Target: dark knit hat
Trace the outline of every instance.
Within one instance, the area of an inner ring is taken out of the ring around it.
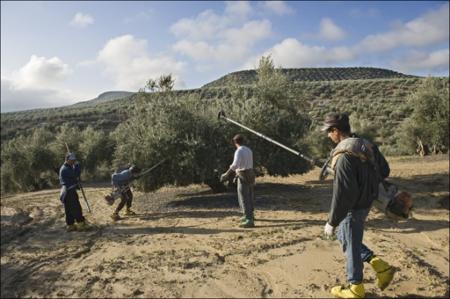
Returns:
[[[76,159],[76,157],[74,153],[70,153],[66,155],[66,161],[71,160],[75,161]]]

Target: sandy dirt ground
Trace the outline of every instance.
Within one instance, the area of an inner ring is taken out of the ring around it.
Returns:
[[[318,169],[307,174],[284,178],[266,177],[257,179],[256,194],[256,228],[244,229],[237,227],[240,215],[235,192],[212,194],[206,186],[167,187],[153,193],[135,193],[134,208],[138,215],[113,223],[109,217],[113,210],[102,198],[110,188],[84,187],[94,211],[86,217],[97,228],[88,232],[66,232],[63,210],[58,198],[58,189],[1,197],[1,297],[249,297],[328,297],[331,286],[346,283],[345,260],[338,241],[324,240],[321,236],[331,198],[331,181],[317,182]],[[449,161],[447,156],[424,158],[390,158],[392,181],[413,195],[415,208],[411,220],[400,222],[391,221],[373,207],[366,225],[365,242],[378,255],[396,267],[397,272],[392,284],[383,292],[377,289],[374,271],[367,264],[364,271],[364,280],[367,297],[449,297]]]

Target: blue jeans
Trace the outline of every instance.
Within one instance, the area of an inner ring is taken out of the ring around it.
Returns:
[[[373,252],[366,246],[362,243],[363,238],[364,226],[365,220],[370,210],[370,209],[363,209],[350,211],[344,219],[339,225],[337,235],[338,240],[341,242],[343,250],[346,256],[347,279],[350,283],[355,284],[361,283],[363,279],[363,262],[368,262],[373,255]]]

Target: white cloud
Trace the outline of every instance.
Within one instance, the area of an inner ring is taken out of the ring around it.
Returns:
[[[275,13],[276,14],[282,16],[282,15],[286,15],[293,14],[294,12],[294,10],[283,1],[265,1],[264,3],[264,7],[268,10]]]
[[[177,37],[190,40],[197,40],[210,39],[215,37],[219,32],[225,28],[230,24],[230,19],[227,17],[222,17],[216,14],[211,10],[207,10],[202,12],[195,18],[184,18],[178,21],[170,27],[170,31]]]
[[[237,2],[226,2],[226,7],[224,13],[220,15],[211,10],[207,10],[202,12],[193,18],[183,18],[171,26],[171,32],[179,39],[171,48],[176,52],[189,57],[198,62],[203,62],[208,63],[215,62],[222,66],[225,64],[232,64],[237,65],[243,62],[251,53],[253,46],[259,41],[263,40],[272,35],[272,26],[270,20],[248,20],[247,17],[251,11],[250,3],[241,1]],[[197,69],[207,69],[202,66],[197,65]]]
[[[40,108],[44,108],[68,105],[75,103],[76,95],[68,90],[49,88],[26,87],[18,88],[16,82],[13,81],[6,78],[1,78],[1,112],[7,112],[31,109]],[[79,100],[83,98],[78,98]]]
[[[177,42],[173,47],[174,51],[184,54],[197,61],[205,61],[222,63],[226,63],[240,61],[250,55],[252,46],[259,41],[271,35],[271,23],[266,20],[261,21],[251,21],[244,24],[238,28],[233,28],[225,29],[221,32],[216,41],[199,41],[184,39]]]
[[[91,15],[87,14],[84,14],[80,12],[79,12],[75,14],[70,23],[70,25],[75,26],[73,27],[78,27],[82,28],[92,24],[94,23],[94,19]]]
[[[225,31],[223,35],[226,42],[233,45],[244,44],[251,46],[256,42],[270,36],[271,32],[271,22],[267,20],[263,20],[259,21],[250,21],[244,24],[239,28],[230,28]]]
[[[364,51],[384,51],[403,46],[414,47],[422,47],[444,42],[448,42],[449,38],[449,3],[443,5],[438,9],[427,13],[413,20],[406,23],[399,23],[390,31],[382,33],[370,35],[363,39],[359,46]]]
[[[287,38],[262,54],[254,57],[245,64],[245,68],[255,68],[261,56],[266,56],[271,55],[275,65],[287,68],[298,68],[307,67],[326,66],[336,64],[343,62],[349,61],[355,58],[355,53],[350,49],[346,47],[340,47],[328,48],[320,46],[312,46],[306,45],[293,38]]]
[[[252,12],[252,8],[249,2],[247,1],[227,1],[226,4],[225,13],[232,16],[236,16],[238,17],[245,18]]]
[[[341,40],[346,37],[346,32],[332,21],[330,18],[323,18],[320,23],[320,30],[319,37],[322,39],[330,41],[336,41]]]
[[[8,75],[2,76],[1,81],[1,106],[2,112],[39,108],[53,107],[73,104],[78,100],[86,100],[88,95],[78,90],[74,91],[63,86],[71,76],[73,70],[58,57],[49,58],[32,55],[27,63],[19,69],[12,72]]]
[[[148,51],[148,45],[146,40],[142,39],[137,39],[131,35],[124,35],[109,40],[98,54],[97,61],[105,66],[106,72],[116,83],[116,88],[125,90],[136,91],[140,88],[144,87],[146,81],[150,78],[155,78],[165,74],[171,73],[175,80],[175,87],[179,88],[184,86],[181,76],[184,64],[166,55],[157,55],[151,56]]]
[[[449,49],[443,49],[428,53],[417,51],[413,51],[404,58],[396,60],[392,63],[393,67],[403,72],[418,71],[423,72],[427,72],[431,73],[436,72],[449,71],[449,58],[450,54]]]
[[[27,63],[18,71],[13,73],[13,83],[18,88],[33,87],[31,88],[53,87],[68,77],[72,72],[71,68],[58,57],[49,58],[32,55]]]

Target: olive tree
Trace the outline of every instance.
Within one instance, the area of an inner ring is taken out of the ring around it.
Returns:
[[[1,158],[1,188],[2,192],[26,191],[33,191],[52,186],[57,185],[57,175],[55,175],[53,166],[56,164],[56,157],[48,145],[51,143],[54,138],[53,134],[45,129],[40,128],[34,130],[32,134],[28,136],[20,136],[14,139],[8,141],[2,145]]]
[[[202,99],[198,94],[180,95],[170,92],[151,94],[142,92],[138,94],[134,108],[128,120],[119,126],[113,134],[116,141],[115,164],[117,166],[135,163],[144,168],[149,167],[164,159],[168,160],[145,180],[141,180],[140,185],[146,190],[155,189],[166,184],[186,185],[193,183],[205,183],[217,192],[225,188],[218,180],[220,172],[227,170],[232,161],[234,148],[230,141],[235,134],[242,133],[247,137],[249,146],[253,149],[255,167],[262,173],[285,176],[294,173],[302,173],[308,170],[309,166],[306,162],[279,148],[230,124],[217,120],[218,111],[224,109],[230,117],[283,143],[296,147],[303,151],[307,149],[302,140],[310,125],[309,117],[289,102],[294,100],[286,87],[287,82],[266,58],[262,58],[259,70],[259,78],[254,87],[255,91],[250,99],[246,96],[220,99]]]
[[[404,147],[409,144],[409,148],[405,149],[409,153],[413,152],[415,146],[415,151],[421,155],[424,155],[429,153],[448,152],[449,146],[449,84],[448,79],[430,78],[425,79],[425,80],[416,92],[411,95],[408,100],[408,104],[412,107],[413,111],[410,117],[404,120],[397,133],[399,147],[400,146]]]

